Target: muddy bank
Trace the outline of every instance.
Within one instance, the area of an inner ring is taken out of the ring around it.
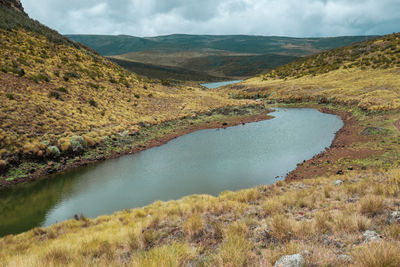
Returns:
[[[91,150],[89,155],[62,158],[58,161],[52,161],[42,162],[41,166],[35,169],[27,170],[28,174],[24,177],[12,179],[3,178],[0,182],[0,188],[5,188],[17,184],[35,181],[40,179],[51,178],[53,174],[58,174],[73,169],[104,161],[110,159],[118,158],[124,155],[133,154],[153,147],[160,146],[180,136],[188,134],[198,130],[209,129],[214,129],[225,128],[242,124],[270,119],[274,117],[267,114],[273,111],[268,110],[262,105],[258,105],[249,112],[245,112],[239,107],[232,107],[223,111],[217,111],[218,115],[223,115],[222,119],[203,121],[196,121],[195,117],[186,124],[182,129],[181,124],[175,129],[170,130],[167,134],[154,138],[144,138],[140,144],[136,145],[133,139],[127,149],[120,147],[112,147],[113,150],[106,153],[102,153],[108,148],[103,144],[96,148]],[[213,116],[209,114],[199,114],[199,116]],[[233,115],[226,111],[233,111]],[[170,123],[178,122],[183,120],[178,120]],[[146,136],[150,134],[145,133]]]
[[[359,165],[347,165],[339,162],[340,160],[363,159],[376,155],[379,155],[383,152],[368,148],[354,148],[354,145],[370,141],[371,137],[366,135],[362,135],[361,133],[365,127],[361,126],[358,120],[352,116],[351,112],[338,111],[327,108],[319,108],[319,111],[340,116],[344,124],[344,125],[336,134],[331,146],[325,151],[315,156],[309,160],[299,164],[296,169],[288,174],[285,179],[288,181],[309,178],[326,175],[341,174],[355,170],[365,170],[367,166]]]

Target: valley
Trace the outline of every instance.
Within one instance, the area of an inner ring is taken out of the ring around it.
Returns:
[[[29,18],[18,0],[2,0],[0,4],[0,237],[0,266],[281,266],[283,261],[295,258],[297,266],[400,266],[400,86],[400,34],[325,38],[299,38],[254,36],[172,35],[144,38],[121,35],[63,35]],[[204,83],[230,81],[221,86]]]

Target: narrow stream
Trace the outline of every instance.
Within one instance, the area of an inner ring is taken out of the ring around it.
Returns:
[[[190,194],[207,194],[216,195],[225,190],[236,190],[264,184],[270,184],[284,177],[287,173],[296,168],[296,164],[308,159],[329,147],[334,138],[335,133],[344,125],[341,119],[334,115],[325,114],[313,109],[279,109],[272,113],[274,119],[217,130],[201,130],[175,139],[164,145],[135,154],[78,169],[30,184],[16,186],[0,192],[0,236],[23,232],[37,226],[46,226],[72,218],[76,214],[83,214],[88,217],[94,217],[105,214],[111,214],[115,211],[143,206],[158,200],[168,200],[177,199]]]

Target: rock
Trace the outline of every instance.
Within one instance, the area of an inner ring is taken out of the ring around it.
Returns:
[[[0,5],[3,5],[7,7],[12,8],[15,10],[23,13],[26,14],[20,0],[0,0]]]
[[[61,153],[58,147],[56,146],[49,146],[47,149],[47,150],[51,157],[57,158],[60,157]]]
[[[366,242],[377,241],[381,239],[381,237],[374,231],[373,231],[368,230],[363,233],[364,241]]]
[[[296,254],[292,255],[287,255],[282,257],[276,262],[274,266],[277,267],[302,267],[305,263],[303,256],[299,254]]]
[[[338,259],[340,262],[348,264],[352,262],[352,258],[350,256],[343,254],[341,255],[340,256],[339,254]]]
[[[389,221],[388,219],[389,224],[398,223],[400,223],[400,213],[397,211],[395,211],[391,213],[389,217]]]
[[[4,172],[8,170],[8,164],[6,160],[0,160],[0,173]]]
[[[81,136],[72,136],[71,139],[71,148],[73,152],[82,152],[84,147],[85,142],[83,137]]]
[[[341,180],[336,180],[334,183],[335,186],[339,186],[343,184],[343,181]]]
[[[118,134],[122,137],[125,137],[129,135],[129,131],[127,130],[125,131],[124,131]]]

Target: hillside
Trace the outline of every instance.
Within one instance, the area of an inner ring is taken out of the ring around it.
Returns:
[[[130,36],[74,35],[67,35],[72,39],[87,45],[103,55],[118,59],[125,66],[129,64],[124,61],[146,64],[146,71],[137,68],[132,71],[139,74],[159,78],[171,74],[171,68],[161,73],[159,67],[177,67],[193,71],[203,77],[205,73],[220,80],[229,79],[239,79],[245,77],[249,77],[288,63],[300,57],[317,53],[329,49],[346,45],[368,39],[373,36],[361,36],[326,38],[299,38],[277,37],[251,36],[240,35],[224,36],[196,35],[182,35],[175,35],[141,38]],[[185,80],[198,80],[195,75],[179,77]],[[150,71],[155,68],[154,72]]]
[[[397,110],[400,106],[399,68],[400,64],[400,34],[394,34],[326,52],[314,56],[308,57],[270,71],[255,78],[250,79],[230,93],[234,98],[247,98],[258,97],[257,95],[268,95],[269,100],[282,100],[289,103],[305,101],[316,101],[322,103],[335,103],[356,106],[365,111],[376,111]]]
[[[0,260],[5,266],[22,265],[76,266],[91,265],[180,266],[184,265],[255,266],[273,266],[282,256],[293,255],[307,266],[400,266],[400,175],[399,148],[400,133],[398,101],[399,68],[396,64],[384,63],[374,67],[362,63],[364,58],[388,58],[397,63],[399,34],[394,34],[354,46],[350,46],[306,59],[251,79],[223,91],[233,98],[265,98],[266,107],[311,107],[342,116],[345,126],[338,133],[331,147],[321,154],[300,164],[286,179],[269,186],[262,186],[237,192],[225,192],[217,197],[203,195],[189,196],[177,201],[158,202],[143,208],[118,212],[111,216],[103,216],[92,220],[82,217],[45,228],[38,228],[17,236],[8,236],[0,240]],[[368,52],[355,57],[346,58],[354,50],[362,47],[367,47]],[[342,57],[339,68],[319,69]],[[279,78],[275,75],[283,69],[286,73],[285,78]],[[317,73],[314,68],[316,64],[320,64]]]
[[[163,85],[159,82],[132,74],[87,48],[71,41],[67,38],[31,19],[23,13],[1,5],[0,10],[0,95],[1,102],[0,109],[0,174],[0,182],[18,180],[41,168],[47,168],[46,163],[50,158],[65,164],[69,158],[73,158],[94,147],[103,146],[108,137],[119,138],[125,132],[137,132],[146,125],[158,124],[237,103],[215,93],[194,87]],[[112,148],[107,148],[107,153],[120,148],[117,141]],[[82,155],[88,159],[97,155]]]

